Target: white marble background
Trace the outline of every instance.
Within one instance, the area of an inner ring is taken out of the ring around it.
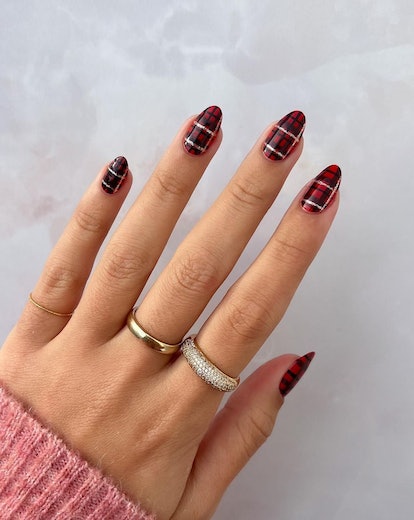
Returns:
[[[0,339],[4,339],[17,317],[51,247],[59,235],[77,200],[103,163],[122,153],[127,157],[135,175],[134,197],[183,119],[213,103],[222,106],[225,141],[183,217],[161,263],[162,267],[182,236],[212,201],[265,125],[297,107],[307,114],[305,151],[274,208],[269,213],[237,267],[233,279],[247,265],[262,246],[295,192],[326,165],[336,161],[343,169],[342,205],[326,244],[310,270],[284,320],[251,365],[253,369],[270,357],[286,352],[304,353],[314,347],[318,355],[305,378],[288,398],[273,436],[231,487],[215,516],[216,520],[313,520],[383,520],[412,518],[414,477],[413,231],[414,174],[412,164],[414,96],[414,5],[411,0],[214,1],[176,0],[118,1],[2,0],[0,23],[0,88],[1,220]]]

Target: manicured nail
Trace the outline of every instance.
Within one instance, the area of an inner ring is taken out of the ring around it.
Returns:
[[[263,154],[269,159],[275,161],[285,159],[298,144],[305,128],[306,121],[305,116],[301,111],[293,111],[284,117],[272,128],[265,141],[263,148]]]
[[[222,119],[222,112],[220,108],[216,106],[211,106],[204,110],[193,123],[188,133],[184,139],[184,147],[187,152],[193,155],[200,155],[206,151],[215,138],[220,128]]]
[[[331,165],[323,170],[314,180],[312,184],[304,196],[301,202],[303,209],[308,212],[314,212],[318,213],[322,211],[330,205],[334,199],[335,195],[339,188],[341,180],[341,171],[338,165]]]
[[[310,352],[301,357],[297,359],[294,363],[287,371],[283,376],[279,385],[279,391],[283,397],[287,395],[295,386],[299,381],[309,366],[315,355],[315,352]]]
[[[104,191],[110,194],[116,193],[120,188],[126,178],[128,174],[128,164],[127,160],[123,156],[119,156],[108,166],[107,171],[102,181],[102,187]]]

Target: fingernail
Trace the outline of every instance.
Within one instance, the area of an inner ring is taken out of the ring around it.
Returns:
[[[128,164],[127,160],[123,156],[119,156],[108,166],[107,171],[102,181],[102,186],[103,190],[107,193],[112,194],[116,193],[120,188],[126,178],[128,174]]]
[[[301,357],[299,357],[283,376],[279,385],[279,391],[283,397],[287,395],[295,386],[299,381],[306,371],[309,366],[315,355],[315,352],[310,352]]]
[[[285,159],[298,144],[305,128],[306,121],[305,116],[301,111],[293,111],[282,118],[272,129],[265,140],[263,148],[263,154],[269,159],[275,161]]]
[[[222,119],[222,112],[220,108],[216,106],[211,106],[201,112],[190,128],[188,133],[184,139],[184,147],[187,152],[193,155],[200,155],[206,151],[215,138],[220,128]]]
[[[305,211],[317,213],[321,212],[332,203],[339,188],[341,180],[341,171],[338,165],[331,165],[323,170],[314,180],[312,184],[302,199],[301,204]]]

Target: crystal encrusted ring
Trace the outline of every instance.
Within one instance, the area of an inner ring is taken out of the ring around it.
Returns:
[[[195,341],[195,337],[191,336],[184,340],[181,345],[181,352],[193,370],[201,379],[214,388],[223,392],[227,392],[235,390],[239,384],[241,378],[234,378],[224,373],[209,360],[201,350]]]

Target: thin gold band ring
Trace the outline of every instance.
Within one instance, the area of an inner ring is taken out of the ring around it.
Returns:
[[[29,296],[29,301],[38,308],[52,315],[60,317],[71,317],[73,314],[73,312],[69,313],[61,313],[47,308],[36,301],[33,297],[32,293],[30,293]]]

